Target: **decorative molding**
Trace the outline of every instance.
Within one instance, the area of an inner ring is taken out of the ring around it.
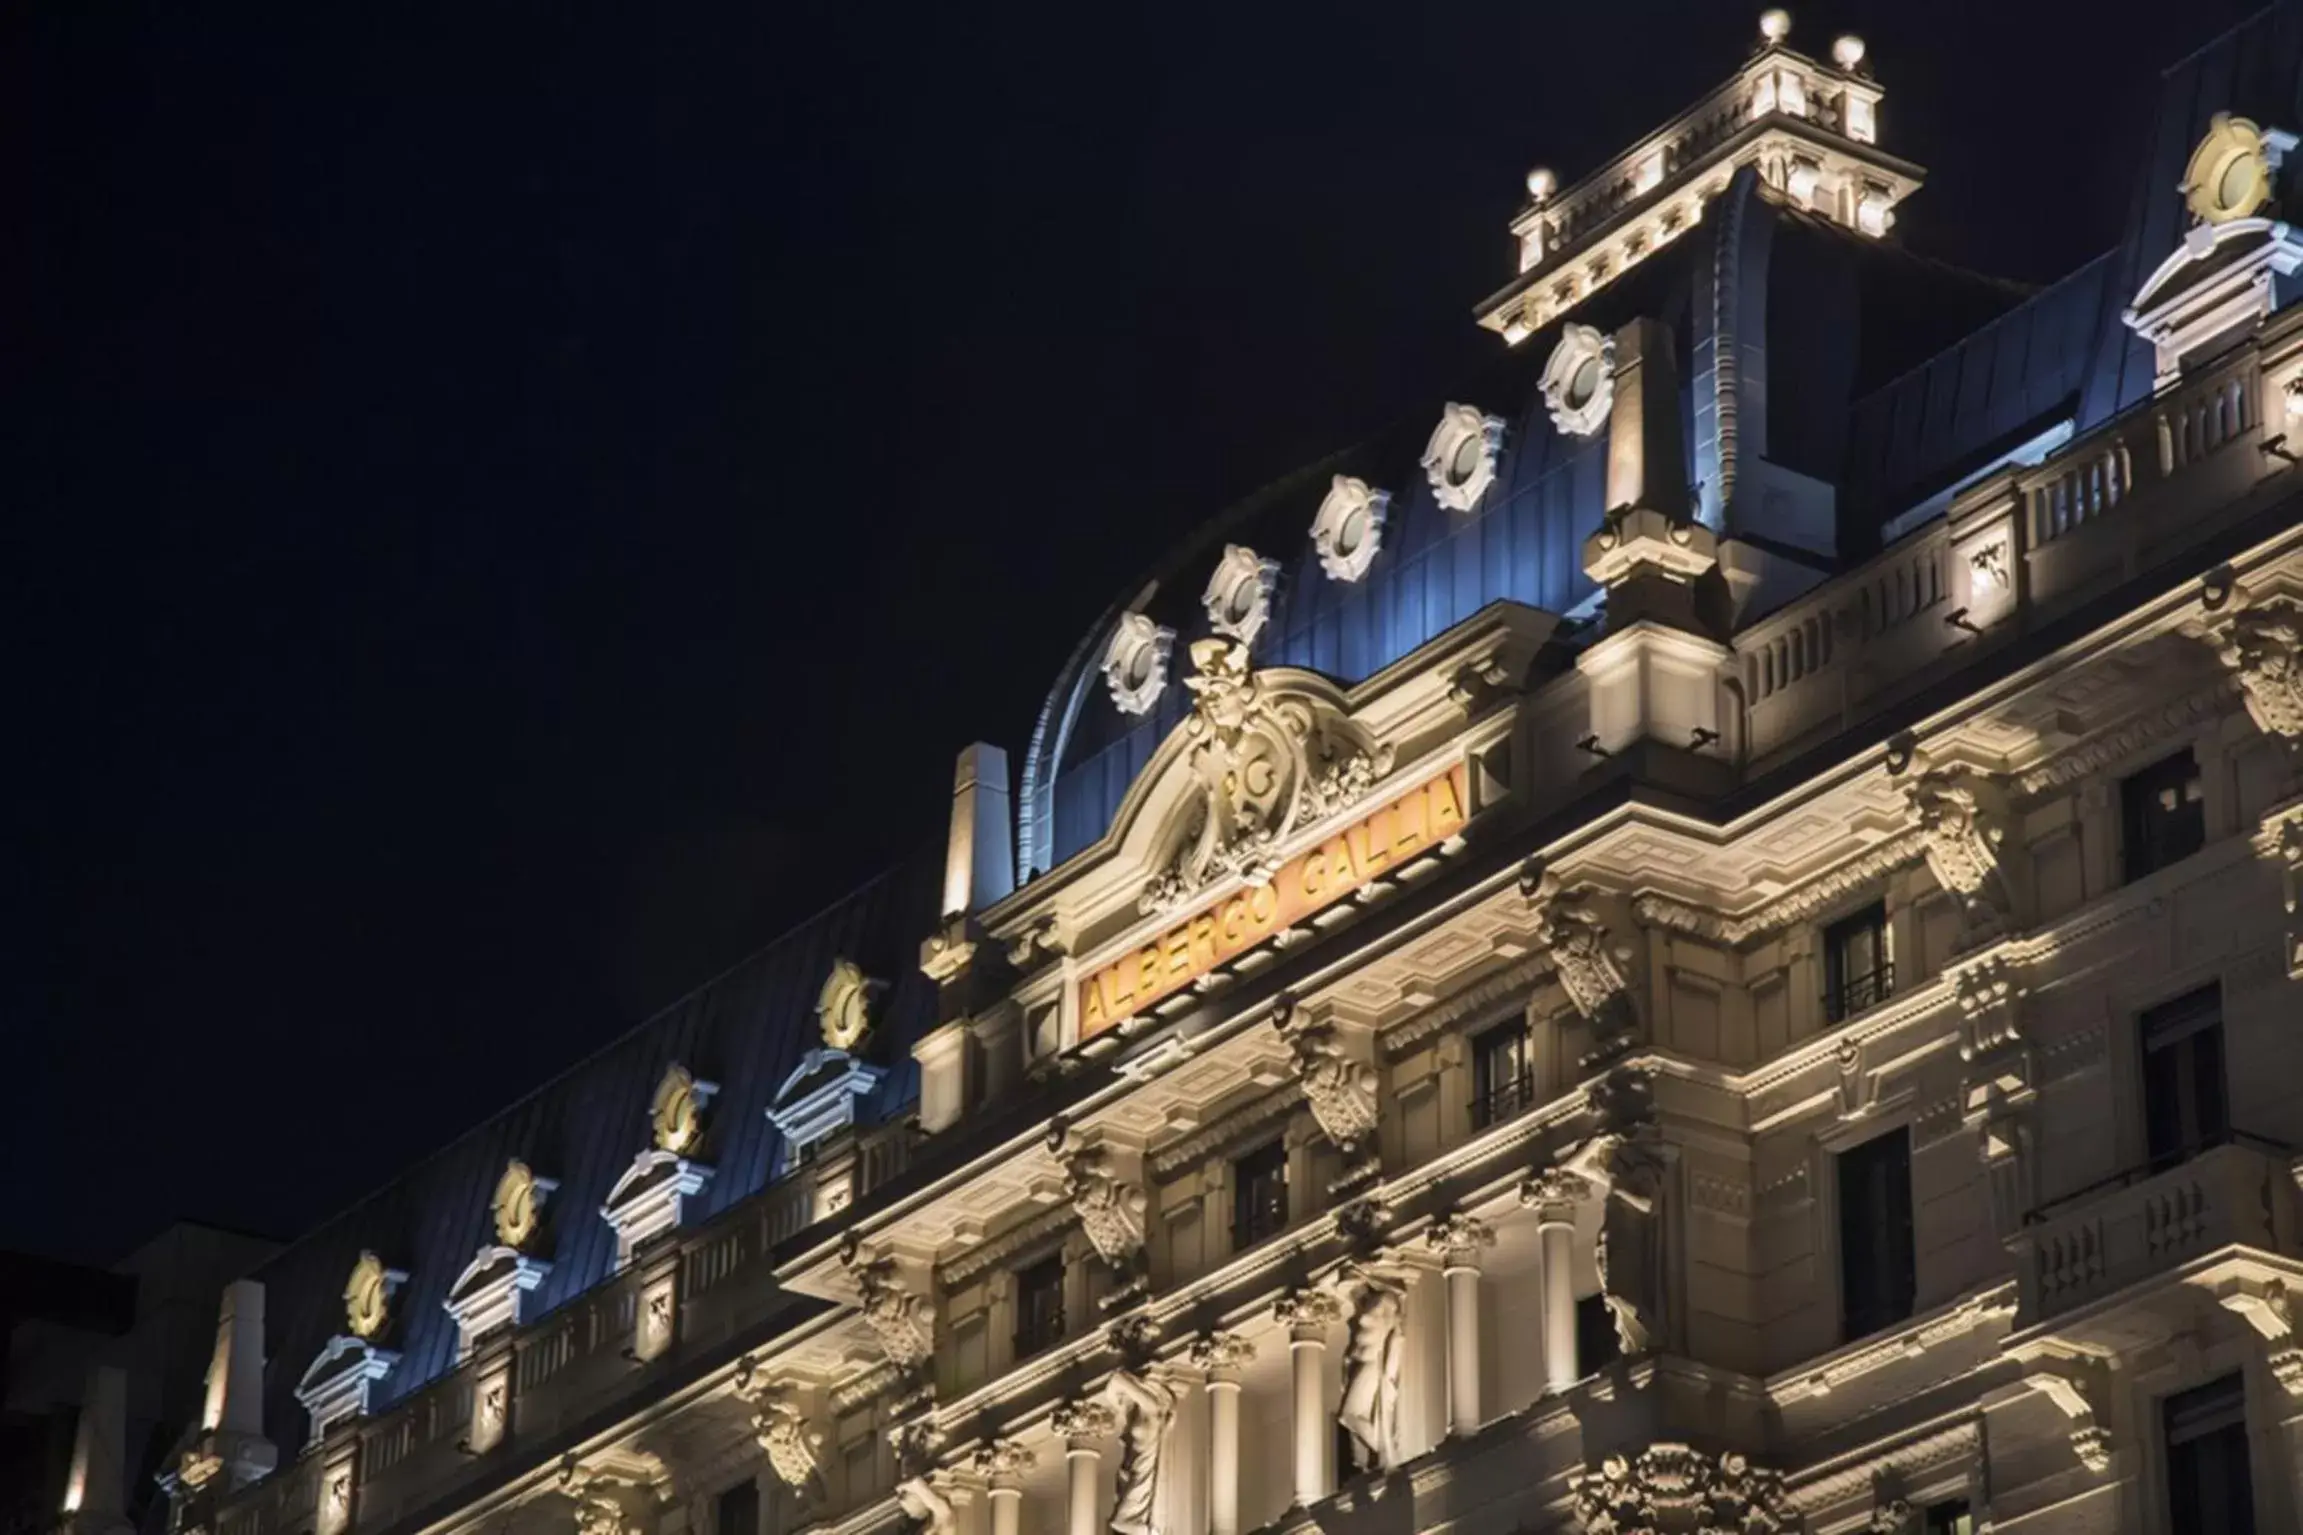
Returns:
[[[2100,1360],[2085,1356],[2051,1355],[2027,1361],[2023,1383],[2048,1398],[2068,1419],[2070,1441],[2077,1458],[2090,1471],[2100,1476],[2109,1470],[2113,1445],[2108,1426],[2111,1391],[2108,1366]]]
[[[2036,795],[2067,785],[2135,757],[2173,738],[2196,733],[2199,726],[2228,712],[2238,685],[2226,679],[2216,685],[2193,688],[2175,701],[2140,713],[2111,729],[2097,733],[2046,762],[2023,772],[2017,786],[2024,795]]]
[[[1064,1157],[1065,1190],[1082,1230],[1103,1260],[1115,1266],[1133,1265],[1145,1243],[1148,1196],[1139,1184],[1122,1176],[1111,1151],[1098,1145],[1075,1148]]]
[[[1956,766],[1930,769],[1908,777],[1902,786],[1923,843],[1925,859],[1939,886],[1955,894],[1970,918],[1985,918],[1995,925],[2013,916],[1999,854],[2010,826],[2000,785],[1984,776]]]
[[[365,1415],[369,1408],[371,1387],[389,1373],[400,1357],[396,1352],[379,1349],[359,1336],[339,1335],[326,1344],[300,1379],[293,1393],[310,1417],[309,1443],[318,1444],[335,1424]]]
[[[1285,1292],[1274,1304],[1274,1316],[1298,1336],[1324,1340],[1325,1329],[1343,1320],[1344,1310],[1341,1300],[1328,1290],[1310,1287],[1298,1287]]]
[[[1969,1418],[1877,1451],[1867,1449],[1857,1458],[1792,1477],[1787,1496],[1793,1511],[1811,1516],[1880,1484],[1883,1479],[1899,1479],[1909,1484],[1943,1463],[1981,1454],[1980,1419]]]
[[[374,1340],[389,1326],[392,1298],[409,1277],[405,1272],[386,1266],[373,1251],[364,1251],[359,1254],[343,1293],[347,1327],[352,1336],[364,1340]]]
[[[1228,1332],[1213,1332],[1201,1335],[1189,1345],[1186,1357],[1191,1366],[1204,1372],[1212,1379],[1237,1379],[1237,1372],[1253,1361],[1256,1351],[1252,1339]]]
[[[2218,655],[2234,675],[2248,712],[2262,731],[2292,747],[2303,744],[2303,608],[2283,597],[2253,603],[2233,614],[2218,643]]]
[[[1272,1120],[1293,1112],[1305,1102],[1301,1088],[1292,1082],[1234,1110],[1158,1152],[1152,1159],[1153,1174],[1161,1179],[1223,1153],[1261,1129]]]
[[[1587,325],[1572,322],[1565,324],[1541,374],[1540,388],[1554,427],[1568,437],[1590,438],[1608,423],[1614,390],[1614,339]]]
[[[1274,1012],[1274,1024],[1293,1055],[1302,1094],[1323,1132],[1348,1158],[1376,1131],[1379,1121],[1378,1100],[1382,1076],[1370,1062],[1357,1058],[1347,1049],[1341,1030],[1284,997]]]
[[[1804,1368],[1777,1378],[1769,1392],[1779,1403],[1823,1396],[1853,1381],[1900,1363],[1922,1359],[1928,1351],[1989,1325],[2015,1316],[2018,1304],[2018,1285],[2010,1280],[1970,1294],[1916,1324],[1842,1352],[1818,1368]]]
[[[1453,993],[1380,1034],[1381,1052],[1387,1060],[1396,1061],[1432,1036],[1476,1014],[1484,1013],[1517,993],[1532,993],[1553,968],[1549,954],[1537,953],[1518,960],[1485,979]]]
[[[712,1167],[692,1162],[666,1149],[654,1148],[642,1150],[613,1187],[599,1212],[617,1233],[619,1269],[629,1264],[636,1249],[648,1240],[681,1224],[687,1200],[702,1192],[715,1172]]]
[[[748,1375],[740,1379],[739,1390],[753,1408],[752,1428],[756,1441],[774,1473],[788,1488],[812,1500],[821,1496],[822,1486],[819,1456],[828,1436],[807,1416],[798,1392],[790,1386],[771,1382],[762,1376]]]
[[[1692,1209],[1737,1219],[1745,1219],[1751,1215],[1753,1202],[1750,1185],[1742,1179],[1692,1172],[1689,1178],[1689,1201]]]
[[[1050,1426],[1056,1434],[1073,1446],[1081,1446],[1109,1438],[1118,1431],[1119,1415],[1108,1402],[1095,1398],[1071,1399],[1059,1405],[1051,1415]]]
[[[1270,620],[1280,571],[1278,564],[1244,545],[1227,545],[1203,592],[1202,603],[1214,633],[1234,639],[1243,650],[1250,649]]]
[[[654,1144],[658,1150],[680,1156],[694,1149],[701,1140],[703,1110],[718,1090],[718,1084],[697,1078],[685,1065],[675,1062],[668,1064],[651,1101],[650,1115]]]
[[[452,1284],[441,1306],[454,1320],[458,1335],[458,1359],[467,1358],[477,1340],[501,1328],[517,1326],[523,1321],[524,1298],[536,1290],[553,1266],[548,1262],[531,1258],[508,1245],[483,1244],[474,1258]]]
[[[815,1009],[824,1046],[831,1051],[852,1055],[868,1034],[872,1025],[871,1007],[878,995],[886,989],[885,983],[867,978],[855,963],[843,956],[836,959],[821,989]]]
[[[1644,923],[1725,945],[1740,946],[1808,920],[1902,868],[1924,860],[1927,851],[1924,833],[1916,829],[1894,835],[1740,916],[1725,916],[1654,892],[1634,896],[1631,907],[1636,918]]]
[[[558,1186],[557,1180],[536,1176],[525,1162],[515,1158],[509,1161],[496,1186],[491,1205],[492,1220],[499,1243],[514,1250],[524,1250],[540,1229],[543,1205]]]
[[[1171,835],[1174,839],[1137,903],[1145,916],[1176,910],[1211,885],[1235,875],[1252,885],[1268,881],[1281,865],[1279,850],[1297,830],[1358,801],[1391,766],[1392,754],[1325,697],[1250,670],[1246,645],[1210,637],[1190,647],[1196,674],[1185,680],[1196,699],[1195,713],[1185,723],[1192,794]]]
[[[897,1277],[895,1261],[887,1256],[867,1257],[861,1248],[852,1245],[841,1253],[840,1260],[860,1294],[859,1313],[878,1341],[889,1364],[908,1372],[927,1360],[933,1349],[934,1316],[929,1300],[906,1290]]]
[[[1780,1535],[1797,1527],[1798,1517],[1786,1500],[1782,1474],[1754,1466],[1745,1456],[1731,1450],[1714,1457],[1683,1444],[1658,1443],[1633,1456],[1618,1454],[1604,1457],[1595,1468],[1571,1474],[1575,1516],[1586,1535],[1651,1535],[1674,1530],[1732,1530],[1744,1535]]]
[[[1349,584],[1363,579],[1380,549],[1388,515],[1390,492],[1372,489],[1362,480],[1337,474],[1315,517],[1310,534],[1322,568],[1329,578]]]
[[[1421,462],[1439,506],[1454,512],[1471,512],[1495,479],[1506,423],[1471,406],[1449,402],[1429,441]]]
[[[1475,1217],[1458,1211],[1438,1216],[1424,1232],[1425,1243],[1451,1269],[1477,1267],[1479,1251],[1496,1245],[1497,1237],[1491,1225]]]
[[[2303,1336],[2299,1333],[2293,1300],[2283,1280],[2256,1281],[2244,1278],[2230,1282],[2217,1295],[2218,1304],[2250,1325],[2264,1345],[2267,1366],[2288,1397],[2303,1397]]]
[[[1128,612],[1119,619],[1100,666],[1114,706],[1124,715],[1141,716],[1150,713],[1167,683],[1175,631],[1157,623],[1141,612]]]

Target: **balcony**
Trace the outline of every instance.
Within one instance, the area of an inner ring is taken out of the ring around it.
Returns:
[[[2018,1329],[2045,1322],[2140,1283],[2165,1275],[2226,1246],[2243,1245],[2269,1252],[2297,1252],[2296,1225],[2289,1171],[2295,1153],[2279,1143],[2237,1132],[2181,1162],[2149,1163],[2118,1173],[2032,1211],[2013,1242],[2021,1287]]]
[[[1893,967],[1891,962],[1883,961],[1870,971],[1848,977],[1822,999],[1829,1022],[1837,1023],[1856,1016],[1889,999],[1894,991]]]
[[[1535,1091],[1532,1073],[1521,1072],[1486,1082],[1474,1099],[1472,1106],[1474,1128],[1484,1129],[1514,1118],[1535,1104]]]

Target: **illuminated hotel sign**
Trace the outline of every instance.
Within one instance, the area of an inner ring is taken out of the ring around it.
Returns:
[[[1432,850],[1462,829],[1467,819],[1467,771],[1461,763],[1379,807],[1283,865],[1266,884],[1245,888],[1181,921],[1148,942],[1091,972],[1079,982],[1080,1037],[1083,1041],[1169,997],[1211,971]]]

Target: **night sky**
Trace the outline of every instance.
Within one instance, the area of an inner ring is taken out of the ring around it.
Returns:
[[[106,1261],[179,1215],[285,1236],[340,1206],[922,842],[940,838],[954,751],[980,737],[1020,753],[1041,695],[1082,630],[1170,538],[1278,473],[1442,400],[1458,371],[1498,344],[1467,313],[1512,272],[1506,222],[1534,163],[1572,180],[1724,78],[1754,39],[1757,4],[1660,1],[909,6],[788,0],[367,6],[52,0],[0,20],[0,597],[9,773],[0,901],[0,1151],[11,1174],[0,1245]],[[2098,0],[1795,5],[1794,43],[1819,56],[1842,27],[1861,31],[1886,89],[1882,143],[1932,171],[1900,229],[1915,248],[2009,277],[2050,280],[2117,237],[2158,70],[2254,8],[2222,0],[2132,10]]]

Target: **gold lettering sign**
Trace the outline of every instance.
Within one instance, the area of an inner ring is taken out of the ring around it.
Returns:
[[[1131,952],[1104,965],[1079,982],[1079,1036],[1083,1041],[1167,998],[1205,974],[1426,853],[1461,830],[1467,819],[1468,777],[1460,762],[1288,861],[1266,885],[1244,888],[1183,920]]]

